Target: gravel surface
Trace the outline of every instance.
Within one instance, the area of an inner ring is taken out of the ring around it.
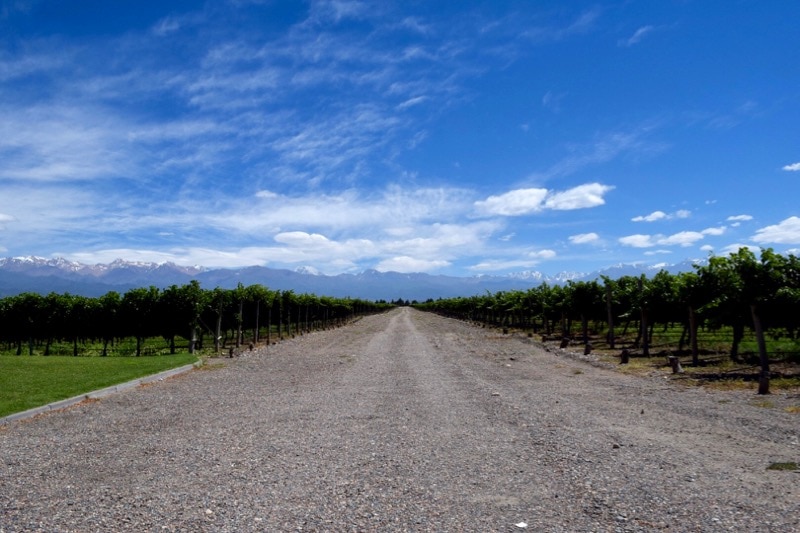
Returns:
[[[308,334],[231,359],[219,360],[187,374],[32,419],[0,426],[0,531],[583,531],[800,531],[800,473],[766,469],[773,462],[800,462],[800,417],[777,407],[759,406],[753,392],[713,392],[674,386],[662,377],[632,377],[545,350],[527,338],[510,336],[402,307],[335,330]],[[771,403],[796,402],[796,398],[772,395]]]

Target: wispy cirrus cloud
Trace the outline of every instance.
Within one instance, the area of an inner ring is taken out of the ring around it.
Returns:
[[[617,42],[619,46],[629,47],[641,42],[644,37],[653,32],[655,28],[651,25],[646,25],[641,27],[640,27],[629,37],[625,39],[621,39]]]
[[[548,109],[558,114],[561,110],[561,104],[567,93],[554,93],[551,91],[547,91],[543,96],[541,101],[543,107]]]
[[[89,107],[79,108],[55,104],[39,105],[22,110],[0,104],[0,111],[5,117],[0,123],[0,153],[3,157],[0,166],[0,178],[40,182],[47,181],[83,181],[135,176],[142,154],[127,139],[126,130],[131,126],[103,114],[102,110]]]
[[[521,32],[521,37],[537,42],[553,41],[557,41],[585,33],[592,30],[595,26],[602,13],[601,8],[592,8],[582,12],[573,18],[559,24],[555,23],[548,25],[535,25]]]
[[[319,24],[334,23],[338,23],[346,19],[354,19],[369,18],[374,12],[368,4],[364,2],[356,0],[313,0],[311,4],[309,20]]]
[[[181,161],[196,163],[195,174],[211,175],[231,158],[245,158],[255,164],[277,152],[285,163],[286,175],[315,180],[349,180],[374,157],[402,147],[396,134],[412,126],[403,111],[427,101],[442,101],[459,90],[456,75],[462,69],[456,57],[443,53],[444,41],[429,38],[420,40],[414,57],[399,57],[382,40],[383,30],[362,33],[321,31],[300,23],[291,31],[264,39],[245,33],[219,32],[210,41],[204,33],[202,43],[183,28],[208,25],[211,11],[162,18],[150,32],[113,41],[106,49],[46,48],[22,58],[0,62],[0,79],[36,77],[35,91],[62,95],[58,101],[39,98],[34,108],[15,102],[6,111],[8,130],[0,149],[6,157],[0,174],[21,179],[88,179],[99,175],[114,177],[145,173],[148,168],[168,168]],[[205,122],[214,126],[204,131],[205,149],[191,153],[190,145],[166,144],[169,129],[177,122]],[[364,5],[353,2],[313,3],[308,19],[348,19],[364,12]],[[138,124],[119,111],[145,102],[150,109],[169,104],[172,113]],[[151,66],[167,36],[186,61]],[[327,95],[314,110],[298,104],[298,90]],[[142,150],[140,128],[149,129],[149,150]],[[209,148],[215,148],[219,158],[208,158]],[[90,71],[81,66],[90,63],[99,67]],[[155,148],[153,144],[160,136],[163,143]],[[91,115],[104,120],[94,124]],[[223,9],[212,14],[226,16]]]
[[[336,1],[312,2],[306,17],[282,34],[262,35],[249,31],[202,33],[212,20],[236,15],[220,7],[161,18],[147,32],[113,40],[107,47],[89,50],[69,46],[49,47],[11,62],[0,62],[0,79],[36,74],[38,87],[69,98],[63,105],[40,99],[34,108],[15,105],[7,111],[9,130],[1,150],[7,157],[0,174],[17,179],[82,179],[132,177],[191,167],[194,184],[224,171],[228,161],[246,159],[254,171],[278,168],[282,179],[318,186],[324,182],[351,183],[383,160],[416,146],[403,140],[403,134],[419,128],[420,116],[409,118],[408,111],[423,104],[439,110],[463,91],[460,83],[492,66],[483,46],[459,36],[450,25],[405,17],[399,25],[386,9],[366,8],[362,2]],[[560,39],[589,30],[601,12],[595,9],[535,30],[539,37]],[[144,124],[119,110],[143,104],[148,108],[171,107],[168,117],[152,115]],[[298,90],[324,95],[315,108],[296,105]],[[166,38],[183,60],[156,64]],[[347,19],[371,19],[369,30],[329,27]],[[174,135],[177,124],[205,124],[202,130],[186,130],[183,144]],[[397,55],[393,40],[398,31],[411,38],[403,54]],[[46,127],[31,127],[44,122],[25,113],[46,117]],[[277,166],[271,159],[276,153],[281,161]],[[84,69],[85,64],[98,65],[98,69]]]
[[[652,125],[645,125],[628,131],[620,131],[603,133],[596,135],[594,140],[586,142],[569,144],[566,148],[568,153],[559,161],[543,171],[535,172],[529,176],[529,180],[539,182],[571,175],[587,168],[610,162],[621,157],[639,158],[652,156],[662,152],[667,149],[667,145],[662,142],[652,141],[649,136],[656,126]]]

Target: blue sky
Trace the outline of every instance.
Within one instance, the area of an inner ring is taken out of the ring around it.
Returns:
[[[373,269],[466,276],[531,270],[588,272],[621,262],[672,263],[748,246],[798,254],[800,247],[800,1],[461,1],[251,0],[208,1],[0,0],[0,256],[62,257],[87,263],[106,263],[118,259],[224,267],[262,265],[278,268],[310,267],[327,274]]]

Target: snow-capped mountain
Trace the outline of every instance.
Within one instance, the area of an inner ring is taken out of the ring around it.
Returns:
[[[102,264],[88,265],[60,258],[50,259],[34,256],[26,257],[0,258],[0,270],[15,272],[24,272],[31,275],[59,272],[64,273],[73,273],[101,278],[111,273],[122,270],[139,272],[168,271],[174,271],[190,275],[194,275],[205,270],[201,267],[190,267],[180,266],[170,262],[160,263],[135,262],[118,259],[108,264]]]
[[[595,279],[601,276],[605,276],[611,279],[617,279],[624,276],[638,276],[642,274],[649,276],[656,275],[659,271],[664,270],[672,274],[694,270],[695,265],[701,266],[708,263],[707,259],[695,259],[693,260],[687,260],[674,264],[661,263],[653,265],[649,265],[642,263],[624,264],[622,263],[610,266],[582,279]]]
[[[188,267],[169,263],[154,263],[132,262],[119,259],[107,264],[88,265],[59,258],[49,259],[38,257],[16,257],[12,258],[0,258],[0,297],[27,292],[46,294],[51,292],[79,294],[96,297],[113,290],[122,293],[132,288],[152,285],[160,288],[185,284],[194,279],[199,281],[204,288],[234,288],[240,283],[246,286],[260,284],[273,289],[340,297],[350,297],[374,300],[419,300],[467,296],[513,290],[525,290],[543,283],[562,284],[572,280],[593,280],[605,275],[613,279],[626,275],[653,275],[662,268],[673,273],[693,269],[694,262],[688,261],[674,265],[660,265],[656,268],[644,264],[616,265],[602,271],[589,274],[564,272],[551,276],[535,271],[525,271],[502,276],[485,275],[468,277],[459,277],[418,273],[381,272],[372,269],[353,274],[325,275],[309,267],[301,267],[294,271],[256,266],[234,269],[209,269],[197,266]]]
[[[555,275],[550,276],[538,271],[522,271],[520,272],[512,273],[507,276],[511,278],[535,282],[537,283],[562,284],[572,280],[579,280],[587,278],[590,275],[586,273],[572,272],[561,272]]]

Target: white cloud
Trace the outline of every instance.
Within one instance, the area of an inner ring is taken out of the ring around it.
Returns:
[[[683,247],[687,247],[704,238],[704,233],[693,231],[682,231],[669,236],[659,235],[649,235],[637,234],[619,238],[618,240],[622,245],[638,248],[647,248],[657,246],[671,246],[678,245]]]
[[[228,232],[256,234],[274,231],[278,228],[307,229],[323,229],[327,232],[379,228],[391,223],[391,227],[415,226],[424,222],[446,221],[460,216],[470,209],[471,192],[453,188],[428,188],[406,189],[395,186],[391,186],[367,196],[351,189],[335,194],[313,193],[303,196],[291,196],[279,195],[266,191],[256,193],[257,199],[245,206],[234,199],[225,209],[196,214],[195,217],[205,217],[205,221],[195,223],[209,225]]]
[[[546,209],[559,210],[571,210],[595,207],[605,203],[603,196],[614,187],[596,183],[585,184],[563,191],[549,191],[543,188],[536,188],[516,189],[500,195],[493,195],[484,200],[474,202],[475,206],[479,212],[490,215],[513,216],[525,215]]]
[[[222,249],[194,247],[175,247],[165,250],[114,248],[84,252],[56,254],[69,259],[86,263],[107,263],[119,258],[140,261],[162,263],[168,261],[183,265],[200,265],[211,267],[227,268],[260,265],[284,267],[312,262],[322,271],[334,273],[355,269],[359,261],[379,257],[382,253],[379,246],[367,239],[351,239],[336,241],[318,234],[310,234],[300,231],[277,234],[274,239],[277,244],[273,246],[261,246],[233,247]]]
[[[6,223],[15,221],[16,219],[14,216],[6,214],[0,213],[0,230],[4,230],[6,227]]]
[[[800,162],[796,162],[796,163],[786,165],[782,167],[782,170],[787,171],[800,171]]]
[[[597,183],[591,183],[578,186],[563,192],[555,192],[548,195],[545,205],[548,208],[556,210],[570,210],[588,208],[599,206],[605,204],[604,195],[613,189],[613,187]]]
[[[404,255],[429,259],[446,259],[455,255],[469,254],[479,249],[500,226],[492,222],[478,222],[469,224],[448,224],[436,223],[428,225],[417,225],[407,238],[388,239],[380,242],[381,248],[387,253],[393,255]]]
[[[423,272],[427,272],[445,267],[450,265],[449,261],[437,260],[431,260],[419,259],[406,256],[397,256],[381,261],[374,269],[384,272],[392,271],[406,273]]]
[[[653,222],[661,220],[667,220],[676,218],[681,219],[689,218],[692,213],[688,210],[679,210],[673,213],[669,214],[663,211],[658,210],[647,215],[637,216],[631,219],[634,222]]]
[[[660,220],[667,218],[667,214],[662,211],[656,211],[648,215],[642,216],[638,216],[631,219],[634,222],[652,222]]]
[[[670,254],[673,252],[670,250],[658,249],[660,250],[656,250],[648,251],[644,252],[644,255],[648,256],[661,255],[666,254]]]
[[[700,251],[713,252],[714,248],[713,246],[707,244],[700,247]]]
[[[754,242],[761,243],[796,244],[800,244],[800,217],[792,216],[775,225],[768,226],[757,230],[755,235],[751,238]]]
[[[551,259],[557,256],[555,251],[548,249],[543,249],[543,250],[528,252],[527,256],[533,259],[541,260],[546,259]]]
[[[274,241],[291,246],[298,247],[311,247],[315,248],[326,247],[331,244],[330,240],[324,236],[319,234],[311,234],[300,231],[295,231],[291,232],[285,232],[274,235]]]
[[[599,234],[592,232],[588,233],[573,235],[568,237],[569,241],[574,244],[585,244],[595,242],[599,240]]]
[[[726,231],[726,227],[722,226],[724,227],[708,228],[700,232],[704,235],[715,236],[723,235]]]
[[[687,247],[704,238],[702,233],[694,231],[683,231],[661,239],[656,242],[660,245],[670,246],[671,245],[679,245],[683,247]]]
[[[227,267],[261,264],[284,268],[312,264],[322,272],[333,273],[371,266],[393,258],[408,257],[427,262],[427,267],[416,270],[429,270],[436,265],[450,265],[455,259],[483,255],[501,234],[508,235],[508,229],[501,220],[463,220],[472,210],[473,192],[457,189],[424,189],[390,186],[379,192],[365,195],[352,190],[334,195],[313,193],[302,196],[286,196],[264,189],[255,192],[244,202],[238,197],[186,198],[167,197],[163,205],[141,204],[123,196],[100,196],[85,193],[71,194],[73,190],[60,185],[43,184],[39,196],[20,192],[21,185],[0,186],[0,197],[20,198],[1,215],[0,223],[14,221],[15,232],[4,232],[4,246],[31,249],[54,240],[54,235],[65,228],[93,236],[93,243],[88,246],[84,239],[70,244],[59,236],[61,255],[86,262],[108,262],[121,257],[147,261]],[[136,250],[123,237],[127,234],[136,235]],[[208,242],[205,248],[193,247],[190,242]],[[65,201],[53,203],[54,197]],[[184,241],[188,247],[176,246]]]
[[[476,201],[475,205],[478,210],[487,214],[507,216],[515,216],[527,214],[542,210],[542,205],[548,193],[547,189],[539,188],[516,189],[500,195],[493,195],[482,201]]]
[[[725,220],[734,222],[749,221],[753,219],[754,218],[750,215],[742,214],[744,215],[738,215],[730,216]]]
[[[720,256],[725,256],[736,253],[742,248],[746,248],[758,255],[760,252],[760,248],[757,246],[742,244],[736,243],[738,244],[732,244],[725,247],[720,250],[717,255]]]
[[[475,271],[495,271],[521,269],[525,269],[535,267],[543,260],[555,258],[556,254],[553,250],[542,250],[525,254],[530,259],[514,259],[500,260],[496,259],[486,260],[472,266],[468,269]]]
[[[656,245],[652,236],[648,235],[640,234],[631,235],[619,238],[619,242],[624,245],[633,247],[638,248],[644,248],[651,247]]]
[[[256,191],[255,195],[257,198],[266,199],[272,199],[279,198],[278,194],[268,190],[261,190],[257,192]]]
[[[38,85],[27,94],[7,86],[11,97],[0,103],[1,197],[14,199],[0,223],[15,229],[3,233],[3,244],[15,250],[58,245],[73,250],[76,244],[56,239],[74,229],[78,246],[98,250],[93,254],[225,266],[256,264],[314,264],[328,272],[356,267],[361,262],[414,265],[417,271],[457,262],[456,258],[513,255],[498,252],[513,230],[525,235],[531,228],[501,220],[460,223],[478,210],[491,215],[516,216],[548,210],[584,209],[606,204],[611,187],[592,182],[568,190],[522,189],[486,198],[454,187],[357,192],[380,179],[419,183],[437,177],[400,178],[406,150],[440,125],[430,118],[467,92],[466,76],[487,76],[492,48],[530,48],[531,43],[490,41],[431,19],[405,18],[382,5],[336,0],[307,5],[310,19],[284,32],[259,33],[254,26],[238,32],[224,6],[187,15],[162,18],[145,30],[102,41],[101,46],[52,50],[36,69],[4,59],[0,74]],[[567,156],[546,173],[558,177],[621,157],[637,158],[662,147],[648,141],[648,126],[632,131],[603,133],[580,144],[565,144]],[[590,29],[603,11],[598,7],[557,27],[535,28],[540,13],[524,13],[518,27],[533,28],[528,38],[557,40]],[[518,250],[518,260],[527,266],[556,256],[552,249]],[[563,95],[556,86],[542,98],[541,105],[557,111]],[[598,242],[596,232],[569,236],[573,245]],[[645,25],[627,40],[632,44],[644,38],[652,28]],[[3,194],[9,183],[28,182],[17,194]],[[57,183],[81,181],[80,188],[56,189]],[[181,57],[158,54],[169,43]],[[366,22],[333,28],[334,23],[354,19]],[[548,233],[556,242],[566,236],[562,229]],[[457,22],[466,24],[471,16],[459,14]],[[476,39],[450,40],[458,33]],[[532,188],[549,181],[531,180]],[[213,11],[220,21],[206,20]],[[238,0],[224,5],[244,5]]]

